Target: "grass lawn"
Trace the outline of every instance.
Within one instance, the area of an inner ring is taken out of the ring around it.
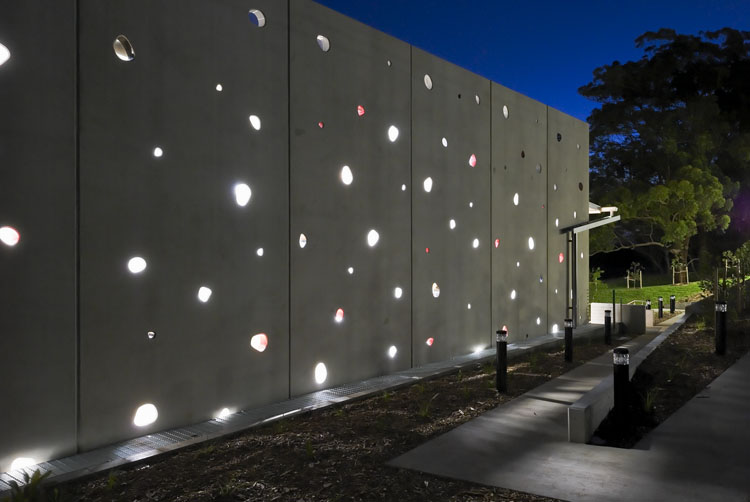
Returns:
[[[668,307],[670,295],[675,295],[676,301],[680,302],[696,296],[701,292],[699,282],[694,282],[684,285],[674,285],[669,284],[645,286],[642,288],[634,288],[626,289],[623,284],[625,280],[612,280],[599,285],[596,291],[593,284],[589,284],[590,298],[590,302],[603,302],[607,303],[612,301],[612,291],[614,288],[617,304],[622,300],[623,305],[634,300],[639,300],[643,301],[650,299],[655,309],[657,306],[657,300],[659,296],[663,297],[665,306]],[[645,276],[644,283],[647,283]]]

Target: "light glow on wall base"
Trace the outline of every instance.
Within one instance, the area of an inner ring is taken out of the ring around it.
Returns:
[[[251,126],[254,130],[259,131],[261,128],[261,122],[260,118],[256,115],[251,115],[250,114],[249,119]]]
[[[402,297],[403,293],[403,291],[401,287],[396,287],[394,290],[394,297],[395,299],[399,299]]]
[[[335,322],[340,323],[344,320],[344,311],[342,308],[338,308],[335,314],[334,318]]]
[[[378,243],[379,239],[379,234],[376,230],[372,229],[368,232],[367,237],[367,242],[370,247],[373,247]]]
[[[423,187],[425,192],[430,193],[432,189],[433,185],[433,181],[431,177],[427,177],[424,181],[423,183]]]
[[[327,377],[327,369],[325,364],[321,362],[316,365],[314,372],[314,377],[317,384],[322,384],[326,381]]]
[[[252,196],[252,192],[250,188],[247,184],[243,183],[237,183],[234,187],[234,192],[235,198],[237,205],[241,207],[245,207],[249,202]]]
[[[395,358],[396,355],[398,351],[396,347],[397,346],[391,346],[388,350],[388,355],[391,359]]]
[[[197,296],[200,301],[204,303],[208,302],[212,294],[212,290],[207,287],[203,286],[199,288]]]
[[[391,125],[388,130],[388,137],[391,142],[395,142],[398,138],[399,134],[399,130],[396,126],[392,125]]]
[[[123,61],[128,62],[133,60],[135,55],[133,47],[127,37],[123,35],[118,35],[113,43],[113,48],[116,55],[119,59]]]
[[[216,414],[214,418],[220,420],[225,419],[231,415],[232,411],[228,408],[223,408]]]
[[[28,457],[16,457],[12,462],[10,468],[11,471],[23,469],[37,464],[37,462],[34,458]]]
[[[249,12],[249,19],[255,26],[260,27],[264,27],[266,23],[265,15],[260,10],[256,9],[251,9]]]
[[[0,227],[0,241],[7,246],[13,247],[19,243],[20,239],[20,234],[17,230],[12,227],[8,226]]]
[[[316,38],[317,43],[320,49],[324,52],[328,52],[330,49],[330,43],[329,39],[325,36],[319,34]]]
[[[553,324],[552,327],[552,333],[555,334],[559,332],[559,328],[558,324]]]
[[[341,168],[340,175],[341,182],[348,186],[349,184],[350,186],[353,181],[353,174],[349,166],[345,165]]]
[[[138,274],[143,272],[147,267],[147,263],[145,259],[139,256],[136,256],[131,258],[128,262],[127,267],[130,272],[134,274]]]
[[[433,283],[432,286],[432,294],[434,298],[438,298],[440,295],[440,288],[437,283]]]
[[[0,66],[1,66],[9,60],[11,56],[10,50],[4,45],[0,42]]]
[[[268,336],[264,333],[259,333],[251,337],[250,344],[251,348],[259,352],[264,352],[268,345]]]
[[[133,422],[135,426],[139,427],[143,427],[151,424],[155,422],[158,417],[158,413],[157,408],[152,404],[148,403],[140,406],[137,410],[134,417]]]

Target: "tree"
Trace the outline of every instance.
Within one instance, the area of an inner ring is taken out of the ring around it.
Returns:
[[[617,62],[595,69],[593,81],[578,90],[581,94],[600,103],[588,119],[591,126],[591,197],[604,203],[618,205],[622,219],[620,224],[602,227],[591,232],[592,253],[625,249],[661,248],[665,268],[669,266],[671,255],[684,264],[690,263],[691,240],[697,235],[726,231],[730,224],[730,212],[740,187],[750,187],[750,96],[745,90],[750,76],[750,32],[726,28],[715,32],[703,32],[699,35],[681,35],[667,29],[646,33],[636,40],[636,46],[645,50],[640,60],[623,64]]]

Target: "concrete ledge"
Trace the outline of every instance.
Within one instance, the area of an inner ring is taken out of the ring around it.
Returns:
[[[593,433],[609,412],[614,405],[613,388],[613,378],[611,373],[591,390],[585,394],[577,401],[568,407],[568,442],[585,443],[589,441]],[[668,337],[683,325],[691,316],[693,312],[687,312],[663,332],[630,358],[630,376],[631,380],[640,364]]]

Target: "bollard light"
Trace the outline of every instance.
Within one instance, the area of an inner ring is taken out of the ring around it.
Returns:
[[[614,416],[615,420],[619,425],[625,422],[628,403],[627,404],[629,389],[629,350],[625,347],[616,347],[613,351],[613,356],[614,410]]]
[[[610,310],[604,310],[604,340],[605,344],[609,345],[611,344],[612,326],[612,318]]]
[[[646,310],[651,310],[651,303],[650,299],[647,299],[646,302]]]
[[[675,306],[676,300],[675,295],[671,295],[670,298],[670,313],[673,314],[674,314],[675,310]]]
[[[715,307],[716,312],[715,317],[716,321],[715,338],[715,353],[718,355],[725,355],[726,350],[727,322],[726,324],[727,303],[725,300],[720,302],[716,302]]]
[[[727,312],[727,302],[716,302],[715,308],[716,312],[720,312],[725,313]]]
[[[658,316],[660,319],[663,318],[663,298],[664,297],[660,296],[658,298]]]
[[[497,364],[496,379],[496,388],[498,392],[507,392],[507,343],[508,333],[506,329],[501,329],[496,332],[496,360]]]
[[[613,350],[613,362],[615,366],[629,365],[629,350],[624,347],[618,347]]]
[[[565,344],[564,357],[565,361],[570,362],[572,361],[572,345],[573,341],[572,339],[573,323],[573,319],[564,319],[565,335]]]

